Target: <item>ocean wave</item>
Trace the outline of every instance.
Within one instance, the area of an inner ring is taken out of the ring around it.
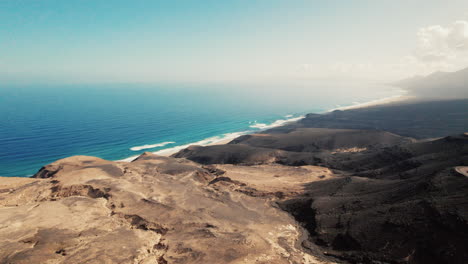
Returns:
[[[138,155],[134,155],[136,156],[132,156],[124,159],[118,160],[116,161],[125,162],[131,162],[140,156]]]
[[[216,136],[208,138],[195,142],[183,145],[165,149],[154,152],[153,151],[154,154],[163,155],[170,155],[175,153],[190,146],[194,145],[201,146],[205,146],[221,144],[227,143],[232,140],[242,135],[244,135],[249,133],[252,131],[242,131],[244,132],[227,133],[220,136]]]
[[[253,133],[259,130],[249,130],[245,131],[230,133],[223,134],[219,136],[210,137],[199,141],[177,146],[156,151],[151,153],[164,156],[168,156],[178,152],[179,151],[187,148],[192,145],[203,146],[215,145],[222,144],[226,144],[232,140],[240,136],[247,134]],[[300,116],[287,119],[280,119],[275,121],[270,124],[256,123],[258,121],[249,122],[251,128],[262,130],[271,128],[281,126],[287,123],[297,121],[305,117],[303,116]],[[136,159],[139,155],[135,155],[118,161],[130,162]],[[151,148],[148,146],[155,146],[153,145],[144,145],[146,146],[135,147],[131,148],[132,150],[136,148],[142,148],[140,147]],[[174,143],[172,142],[164,142],[167,143]],[[291,114],[287,116],[292,116]]]
[[[151,144],[139,146],[131,147],[130,150],[135,151],[140,151],[140,150],[153,148],[165,146],[166,145],[176,143],[174,142],[161,142],[163,143]]]
[[[325,113],[330,112],[337,110],[347,110],[365,107],[367,107],[384,104],[388,103],[392,103],[405,100],[411,97],[407,96],[407,92],[401,89],[400,94],[399,94],[377,99],[364,102],[363,103],[359,102],[353,102],[352,105],[344,106],[337,105],[336,107],[329,110],[325,111]]]
[[[173,154],[188,147],[193,145],[202,146],[206,146],[220,144],[224,144],[238,137],[252,132],[253,131],[243,131],[241,132],[228,133],[218,136],[211,137],[195,142],[191,143],[173,147],[160,150],[152,153],[164,156],[168,156]],[[140,155],[135,155],[118,161],[130,162],[136,159]]]
[[[252,125],[250,125],[251,128],[255,128],[263,130],[281,126],[287,123],[297,121],[305,117],[303,116],[298,116],[300,117],[296,117],[287,119],[281,119],[277,120],[272,123],[268,124],[262,123],[256,123]]]

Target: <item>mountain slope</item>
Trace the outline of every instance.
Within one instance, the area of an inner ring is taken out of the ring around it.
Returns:
[[[468,68],[467,68],[454,72],[436,72],[425,77],[419,77],[419,76],[411,78],[394,83],[395,86],[401,87],[407,89],[411,95],[421,98],[455,99],[464,98],[468,98]]]
[[[108,161],[93,157],[77,156],[60,160],[44,167],[32,178],[0,178],[0,263],[155,263],[159,264],[176,263],[276,263],[280,264],[305,263],[329,263],[319,250],[313,256],[305,253],[301,245],[303,231],[287,213],[279,209],[270,199],[276,199],[275,192],[292,190],[303,191],[302,183],[317,180],[316,174],[327,170],[323,168],[296,169],[284,166],[276,166],[269,177],[273,177],[276,171],[288,174],[289,188],[262,185],[262,189],[258,191],[248,187],[249,174],[264,173],[265,168],[251,168],[241,171],[237,167],[234,174],[229,174],[230,169],[216,170],[185,160],[145,154],[130,163]],[[234,179],[240,172],[242,176],[243,184]],[[223,175],[228,174],[233,180]]]
[[[269,130],[268,133],[285,133],[297,128],[323,128],[346,129],[377,130],[387,131],[397,135],[419,139],[441,137],[449,135],[463,133],[468,131],[468,99],[458,99],[456,100],[417,101],[412,100],[395,103],[379,105],[368,107],[341,111],[339,110],[323,114],[309,114],[304,118],[295,123]]]

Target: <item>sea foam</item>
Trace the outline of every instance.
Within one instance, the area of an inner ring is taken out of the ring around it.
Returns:
[[[178,152],[179,151],[187,148],[193,145],[201,146],[205,146],[221,144],[226,144],[230,141],[240,136],[256,132],[256,131],[268,129],[276,127],[281,126],[287,123],[297,121],[305,117],[303,116],[300,116],[287,119],[280,119],[273,122],[269,124],[260,123],[256,123],[256,120],[253,125],[249,126],[255,130],[240,131],[242,132],[227,133],[219,136],[210,137],[199,141],[177,146],[156,151],[151,153],[164,156],[168,156]],[[148,145],[141,146],[130,148],[135,151],[144,149],[149,148],[160,146],[162,144],[167,145],[175,142],[165,142],[160,144]],[[118,161],[130,162],[136,159],[138,155],[130,157]]]
[[[135,151],[140,151],[140,150],[153,148],[165,146],[166,145],[176,143],[174,142],[161,142],[163,143],[151,144],[139,146],[131,147],[130,150]]]
[[[208,138],[195,142],[179,146],[176,146],[171,148],[163,149],[152,153],[162,155],[170,155],[175,153],[181,150],[193,145],[202,146],[206,146],[220,144],[228,143],[230,141],[242,135],[244,135],[249,133],[252,131],[242,131],[244,132],[227,133],[220,136],[216,136]]]
[[[270,124],[260,123],[256,123],[252,125],[250,125],[251,128],[255,128],[263,130],[281,126],[287,123],[297,121],[305,117],[303,116],[298,116],[300,117],[296,117],[287,119],[281,119],[277,120]]]
[[[251,131],[244,131],[242,132],[228,133],[218,136],[216,136],[208,138],[195,142],[178,146],[173,147],[160,150],[152,153],[159,155],[166,156],[168,156],[178,152],[179,151],[193,145],[202,146],[206,146],[220,144],[224,144],[242,135],[247,134],[253,132]],[[132,156],[118,161],[129,162],[130,162],[134,160],[139,156],[137,154],[136,156]]]

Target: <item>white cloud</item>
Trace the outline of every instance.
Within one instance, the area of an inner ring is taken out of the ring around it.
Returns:
[[[439,25],[435,25],[422,28],[417,32],[418,42],[417,47],[414,53],[416,58],[424,62],[430,63],[450,60],[455,59],[463,52],[468,50],[468,22],[460,20],[447,27]]]
[[[448,26],[436,25],[421,28],[415,30],[415,35],[416,39],[413,47],[408,47],[400,56],[390,57],[384,55],[380,58],[372,58],[372,61],[345,61],[327,61],[320,63],[303,64],[300,68],[295,68],[292,77],[298,78],[319,79],[355,79],[380,80],[389,82],[405,78],[416,75],[427,75],[437,71],[455,71],[464,68],[468,66],[468,21],[459,20]],[[367,59],[363,55],[362,59]]]

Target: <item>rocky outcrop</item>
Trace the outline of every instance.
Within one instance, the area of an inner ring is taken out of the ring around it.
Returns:
[[[468,181],[462,175],[457,175],[449,169],[432,175],[425,175],[409,179],[397,180],[372,179],[353,176],[308,184],[307,189],[301,196],[282,202],[280,206],[292,214],[309,232],[309,242],[304,245],[320,245],[328,254],[353,263],[372,263],[379,261],[386,263],[464,263],[468,257],[468,210],[466,194],[468,190]]]
[[[326,161],[328,166],[347,171],[350,175],[342,178],[310,183],[302,195],[281,203],[282,208],[290,212],[310,232],[309,243],[315,245],[319,245],[326,249],[328,255],[332,255],[351,262],[371,263],[375,261],[406,263],[462,263],[468,259],[468,197],[468,179],[457,171],[458,165],[468,165],[468,135],[462,134],[439,139],[413,143],[356,153],[333,153]]]
[[[258,162],[270,167],[277,163],[304,167],[320,164],[341,173],[340,177],[329,177],[324,180],[304,183],[304,189],[277,201],[280,207],[291,214],[309,232],[309,238],[302,244],[315,252],[318,248],[327,255],[352,263],[464,263],[468,257],[468,197],[468,178],[459,170],[468,164],[468,134],[462,134],[431,140],[414,141],[410,139],[376,131],[365,132],[353,130],[310,129],[309,135],[302,135],[304,129],[291,128],[286,131],[239,137],[228,145],[219,146],[199,147],[177,155],[190,159],[204,156],[206,160],[216,163],[250,164]],[[268,158],[254,160],[247,156],[238,156],[232,160],[218,159],[220,152],[229,155],[239,154],[234,149],[239,146],[252,152],[260,148],[274,154]],[[387,144],[371,144],[375,141],[385,142],[383,135],[388,139]]]

